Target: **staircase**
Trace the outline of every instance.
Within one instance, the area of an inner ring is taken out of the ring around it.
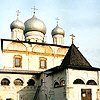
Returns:
[[[38,86],[34,97],[33,100],[37,100],[40,89],[41,86]]]

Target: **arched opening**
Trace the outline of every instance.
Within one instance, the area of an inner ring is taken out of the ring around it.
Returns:
[[[27,81],[28,86],[34,86],[35,82],[33,79],[29,79],[28,83]]]
[[[97,83],[93,80],[88,80],[86,84],[89,85],[97,85]]]
[[[1,81],[1,85],[9,85],[10,83],[9,79],[5,78],[4,77]]]
[[[23,81],[21,79],[17,78],[18,79],[14,80],[14,84],[16,85],[23,86]]]
[[[54,88],[56,88],[60,86],[58,82],[55,82],[54,84]]]
[[[72,83],[75,84],[85,84],[83,80],[79,79],[77,79]]]

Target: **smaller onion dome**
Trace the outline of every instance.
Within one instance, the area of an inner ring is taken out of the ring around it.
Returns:
[[[30,31],[38,31],[43,33],[44,35],[46,32],[46,27],[43,21],[42,21],[36,17],[35,18],[35,14],[33,17],[29,19],[24,23],[25,27],[25,31],[24,32],[26,33]]]
[[[25,30],[25,28],[24,23],[18,20],[18,17],[16,20],[12,22],[10,26],[11,30],[15,28],[19,28],[20,29]]]
[[[64,36],[65,33],[63,29],[57,25],[52,31],[52,33],[51,31],[52,36],[59,34]]]

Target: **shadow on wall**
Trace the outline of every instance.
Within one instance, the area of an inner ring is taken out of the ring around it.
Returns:
[[[33,100],[37,89],[37,85],[36,87],[35,82],[33,79],[29,79],[29,81],[27,83],[28,85],[19,91],[16,93],[18,93],[18,97],[19,99],[17,100]]]

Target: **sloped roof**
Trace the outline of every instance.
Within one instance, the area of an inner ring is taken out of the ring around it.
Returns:
[[[78,66],[81,67],[79,66],[83,67],[81,66],[86,67],[92,67],[88,61],[86,59],[81,53],[78,49],[74,44],[72,44],[69,49],[63,60],[61,64],[61,67],[68,67],[66,66],[71,65],[73,66],[71,67]]]
[[[78,49],[74,44],[72,44],[69,49],[62,62],[60,66],[57,66],[52,68],[45,71],[46,74],[49,75],[55,73],[56,73],[63,70],[64,69],[68,69],[69,68],[78,70],[82,70],[95,71],[100,71],[100,68],[96,68],[91,66],[90,64],[86,59],[81,53]]]
[[[0,69],[0,73],[4,73],[9,74],[7,73],[12,74],[27,74],[36,75],[42,73],[42,71],[38,71],[30,70],[22,70],[10,69]]]

